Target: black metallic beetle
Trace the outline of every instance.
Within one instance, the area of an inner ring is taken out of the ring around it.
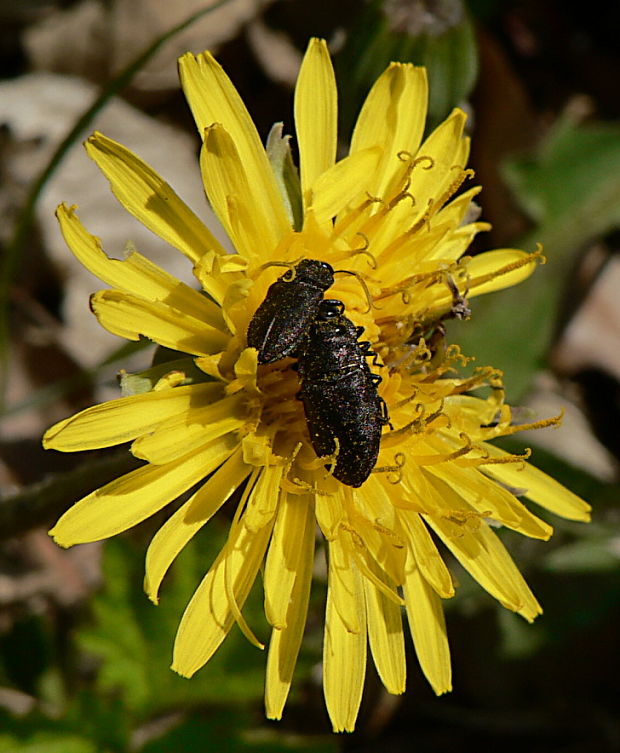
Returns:
[[[315,317],[326,290],[334,284],[335,273],[350,274],[358,278],[366,293],[370,305],[370,297],[364,282],[357,273],[346,270],[334,270],[328,263],[312,259],[303,259],[274,282],[269,288],[265,299],[257,309],[248,327],[247,336],[248,346],[258,349],[258,363],[267,364],[286,357],[295,355],[299,344]]]
[[[255,313],[248,327],[247,336],[248,346],[258,349],[258,362],[262,364],[271,363],[287,356],[294,355],[299,342],[315,317],[324,293],[334,282],[334,270],[329,264],[317,260],[303,259],[294,268],[290,269],[270,286],[265,299]]]
[[[345,484],[354,487],[362,485],[376,464],[383,425],[388,423],[387,406],[376,390],[381,378],[370,371],[366,358],[374,355],[368,342],[357,342],[364,328],[357,327],[345,316],[343,302],[336,300],[322,300],[314,318],[300,344],[298,352],[298,370],[302,385],[298,396],[302,401],[313,447],[319,457],[336,455],[333,476]]]

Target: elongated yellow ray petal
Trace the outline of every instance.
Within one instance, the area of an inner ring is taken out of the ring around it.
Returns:
[[[302,520],[295,521],[294,528],[285,533],[290,541],[282,541],[278,547],[283,557],[271,553],[274,541],[270,547],[265,574],[265,594],[277,592],[276,575],[272,572],[278,562],[294,576],[287,591],[287,601],[286,608],[279,620],[284,627],[272,629],[267,663],[265,689],[265,705],[267,718],[280,719],[289,691],[306,621],[312,574],[315,534],[315,523],[313,507],[310,496],[293,497]],[[284,576],[285,584],[288,588],[288,577]],[[293,531],[300,535],[297,539]],[[285,526],[281,524],[283,531]]]
[[[138,340],[142,335],[166,347],[195,355],[206,355],[219,352],[226,347],[228,339],[225,334],[178,309],[173,308],[160,302],[150,302],[116,290],[104,290],[91,296],[91,307],[102,326],[112,333],[130,340]]]
[[[338,596],[334,598],[333,607],[337,611],[343,624],[348,632],[358,634],[366,631],[365,610],[361,608],[359,600],[363,598],[359,573],[352,555],[350,541],[345,542],[345,536],[340,536],[329,543],[329,575],[328,590]]]
[[[441,600],[411,559],[403,589],[407,608],[407,615],[418,659],[423,672],[436,694],[440,695],[452,689],[450,654],[444,615]]]
[[[369,643],[373,659],[380,678],[388,692],[395,694],[404,693],[406,680],[406,672],[405,649],[400,606],[396,604],[365,577],[363,581],[366,605]],[[381,577],[377,567],[374,574]]]
[[[201,138],[205,136],[205,130],[216,123],[221,124],[233,141],[252,187],[251,193],[241,197],[251,212],[257,200],[265,207],[269,225],[274,229],[274,235],[283,235],[291,227],[269,162],[251,117],[235,88],[221,67],[208,51],[197,56],[187,53],[178,60],[181,83],[190,106]]]
[[[148,165],[125,147],[96,131],[85,143],[87,153],[95,162],[109,180],[113,193],[124,207],[146,227],[187,256],[191,261],[196,262],[207,251],[225,252],[221,245],[208,229],[165,181]]]
[[[470,275],[470,297],[488,293],[518,284],[528,278],[535,271],[538,261],[534,255],[514,249],[496,249],[475,257],[468,263],[468,271]]]
[[[266,562],[264,577],[265,603],[265,613],[270,624],[277,629],[286,628],[286,618],[290,602],[290,594],[298,575],[301,559],[309,555],[300,545],[300,541],[308,543],[309,534],[314,537],[314,509],[310,495],[295,496],[283,493]]]
[[[134,251],[123,261],[109,258],[102,250],[100,240],[86,231],[75,212],[75,208],[61,203],[56,213],[64,239],[78,260],[91,272],[105,282],[113,287],[153,301],[164,301],[183,309],[213,326],[225,330],[221,312],[218,306],[150,261],[145,257]],[[213,284],[207,291],[217,300],[223,299],[224,292],[219,285]]]
[[[449,571],[440,555],[434,542],[427,528],[417,512],[402,511],[400,517],[404,524],[404,528],[408,536],[408,542],[410,549],[410,556],[413,556],[420,572],[440,597],[447,598],[454,596],[454,585]]]
[[[361,188],[364,184],[367,177],[375,168],[381,155],[380,149],[376,147],[359,151],[341,160],[321,174],[311,186],[307,193],[307,203],[314,213],[316,222],[321,225],[332,219],[354,198],[359,195]]]
[[[546,474],[528,463],[508,463],[504,464],[490,465],[484,467],[484,472],[490,476],[514,488],[522,490],[527,497],[538,504],[554,513],[570,520],[589,521],[591,508],[587,503]],[[508,456],[507,452],[486,443],[484,447],[492,458],[504,458]]]
[[[236,441],[224,437],[177,461],[163,466],[146,465],[115,480],[85,497],[70,508],[50,531],[56,542],[63,547],[104,539],[126,530],[158,511],[216,468],[233,450]]]
[[[463,566],[478,582],[486,590],[504,606],[520,614],[531,622],[542,610],[504,546],[485,522],[480,521],[474,531],[469,531],[465,525],[453,523],[438,517],[424,516],[427,522],[439,536]]]
[[[171,389],[155,391],[110,401],[87,409],[50,427],[44,435],[43,444],[45,448],[69,452],[102,448],[120,444],[152,431],[163,421],[174,416],[182,415],[193,405],[208,404],[222,395],[222,386],[214,383],[181,386]]]
[[[243,398],[237,395],[206,405],[194,405],[185,412],[161,421],[154,431],[136,440],[132,446],[132,452],[135,456],[157,465],[169,462],[219,437],[239,429],[245,422],[244,412],[245,404]]]
[[[419,479],[424,486],[420,487],[421,494],[435,510],[434,514],[423,514],[424,521],[434,530],[463,566],[478,582],[485,589],[505,607],[519,613],[531,622],[542,610],[520,572],[498,537],[477,513],[468,509],[463,500],[453,488],[436,477],[432,477],[426,469],[420,469]]]
[[[394,176],[394,172],[400,168],[399,154],[405,152],[412,155],[417,152],[424,130],[428,96],[428,86],[425,68],[399,63],[392,63],[373,85],[362,107],[355,126],[351,143],[351,154],[363,149],[378,145],[382,148],[383,158],[367,187],[370,194],[376,196],[382,196]]]
[[[322,173],[331,168],[335,162],[337,143],[337,91],[334,73],[326,43],[322,40],[314,38],[310,40],[296,83],[294,108],[297,139],[299,148],[302,195],[306,202],[306,194]]]
[[[329,583],[326,612],[323,652],[323,685],[326,704],[334,732],[353,731],[362,695],[366,664],[366,619],[363,589],[361,577],[353,563],[346,574],[346,586],[343,574],[333,571],[336,567],[330,553],[329,568]],[[342,619],[342,613],[347,613],[350,618],[347,622],[358,625],[358,630],[352,632]],[[335,548],[332,541],[330,552]]]
[[[485,478],[477,469],[447,469],[441,465],[429,467],[428,473],[442,479],[454,489],[479,513],[527,536],[547,540],[551,537],[553,531],[552,527],[534,515],[507,490]]]
[[[242,608],[263,560],[272,525],[268,524],[258,531],[249,531],[242,523],[233,529],[227,543],[192,597],[181,619],[174,645],[172,669],[186,677],[190,677],[210,659],[234,624],[235,616],[226,594],[226,578],[228,574],[236,605]]]
[[[182,505],[164,524],[154,536],[148,548],[146,557],[144,590],[154,603],[158,603],[158,594],[161,583],[171,564],[179,553],[195,534],[217,511],[241,484],[251,470],[243,461],[242,454],[239,449],[232,452],[230,456],[187,502]]]
[[[257,191],[253,176],[249,173],[236,144],[226,129],[220,124],[216,123],[206,128],[200,161],[204,184],[213,208],[233,241],[239,254],[254,264],[258,256],[273,250],[289,229],[273,222],[268,205]]]

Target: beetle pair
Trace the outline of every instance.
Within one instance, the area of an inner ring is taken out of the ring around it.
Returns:
[[[258,349],[258,363],[267,364],[288,356],[296,357],[302,386],[298,396],[302,401],[313,448],[319,457],[336,455],[332,472],[335,478],[348,486],[359,487],[366,480],[376,463],[383,426],[388,423],[386,404],[376,391],[381,378],[370,371],[366,358],[373,355],[369,342],[358,342],[364,329],[354,325],[344,314],[344,304],[339,300],[323,299],[323,294],[334,282],[334,270],[328,263],[305,258],[270,286],[266,297],[252,318],[247,333],[248,346]]]

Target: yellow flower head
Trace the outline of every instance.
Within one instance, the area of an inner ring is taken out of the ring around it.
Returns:
[[[348,156],[337,161],[337,92],[326,44],[314,39],[304,57],[295,92],[295,123],[300,169],[296,191],[286,141],[273,132],[268,155],[235,88],[210,53],[180,59],[181,80],[203,142],[200,162],[206,194],[237,251],[228,255],[206,227],[153,170],[125,148],[96,132],[85,148],[110,181],[113,192],[130,213],[189,258],[202,292],[183,284],[133,250],[124,261],[109,259],[69,206],[59,206],[58,217],[67,244],[86,267],[112,287],[93,295],[91,307],[105,329],[133,341],[142,336],[179,353],[179,360],[159,369],[148,390],[90,408],[48,429],[44,446],[68,452],[127,443],[144,465],[87,496],[66,512],[50,533],[62,547],[109,537],[139,523],[199,483],[198,488],[156,533],[146,554],[146,592],[156,602],[162,579],[180,550],[238,489],[242,490],[227,542],[196,591],[183,616],[175,642],[173,669],[189,677],[209,660],[235,622],[258,644],[240,611],[262,567],[266,618],[272,627],[266,673],[267,716],[280,719],[290,686],[306,619],[318,524],[327,553],[328,583],[323,660],[324,692],[334,731],[353,730],[359,708],[369,647],[377,672],[389,693],[405,689],[404,606],[421,668],[438,695],[451,689],[450,659],[441,602],[454,594],[454,582],[436,544],[437,538],[494,598],[531,621],[541,609],[492,527],[500,525],[534,538],[548,539],[552,528],[524,507],[515,492],[566,518],[587,521],[589,506],[528,463],[489,444],[489,440],[518,430],[504,400],[500,374],[487,367],[459,377],[459,349],[445,346],[444,318],[468,315],[465,299],[518,283],[532,272],[538,256],[507,248],[465,257],[469,242],[486,225],[472,220],[472,200],[479,188],[456,193],[470,175],[464,113],[457,109],[423,141],[428,90],[425,69],[393,63],[373,86],[359,114]],[[276,358],[269,363],[247,344],[248,326],[277,278],[290,285],[291,305],[276,311],[285,332],[305,316],[307,297],[298,298],[301,259],[311,259],[342,271],[324,293],[336,302],[352,359],[330,345],[324,353],[355,400],[365,389],[374,408],[380,405],[380,444],[365,473],[353,466],[349,434],[322,458],[316,452],[336,424],[348,421],[365,436],[364,418],[338,399],[333,383],[293,367],[305,351],[317,348],[312,328],[321,326],[315,308],[299,326],[301,340],[284,354],[276,336]],[[317,436],[311,436],[299,393],[301,380],[326,398],[312,403],[323,415]],[[343,483],[336,469],[362,475]]]

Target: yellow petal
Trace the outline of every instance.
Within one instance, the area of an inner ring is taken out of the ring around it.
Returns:
[[[334,73],[328,49],[325,41],[313,37],[310,41],[299,72],[295,92],[294,110],[297,141],[299,149],[302,195],[306,204],[306,193],[323,173],[334,165],[337,145],[337,91]]]
[[[215,237],[173,190],[153,169],[125,147],[100,133],[96,132],[86,141],[86,151],[109,180],[112,191],[122,205],[146,227],[195,262],[207,251],[225,252]]]
[[[451,675],[451,661],[444,615],[441,600],[411,560],[403,590],[407,608],[407,615],[416,652],[422,671],[437,695],[452,690]]]
[[[260,257],[273,251],[284,234],[290,229],[274,221],[270,213],[270,207],[266,204],[253,182],[253,176],[249,173],[231,136],[219,123],[206,128],[204,141],[200,160],[203,179],[207,193],[214,209],[239,253],[250,262],[255,262]]]
[[[190,677],[208,661],[224,639],[235,622],[235,610],[231,608],[227,594],[227,583],[231,584],[232,594],[237,608],[242,608],[259,570],[271,532],[271,526],[267,525],[257,531],[250,531],[241,523],[231,529],[229,539],[191,599],[180,622],[174,645],[172,669],[186,677]]]
[[[247,195],[240,197],[252,211],[257,202],[273,230],[273,234],[279,236],[287,232],[290,228],[285,209],[268,159],[253,122],[244,104],[232,83],[221,67],[208,51],[197,56],[188,53],[179,58],[179,69],[182,86],[193,114],[201,139],[205,134],[205,130],[215,123],[220,123],[230,136],[236,148],[252,189]]]
[[[463,138],[463,132],[467,116],[462,110],[455,108],[447,119],[440,124],[428,137],[420,147],[416,156],[420,158],[424,157],[432,161],[432,166],[427,170],[428,165],[424,162],[414,168],[410,192],[415,196],[417,213],[422,214],[426,209],[429,199],[437,200],[458,177],[458,168],[463,168],[466,162],[468,151],[468,140]]]
[[[372,148],[359,151],[352,155],[341,160],[321,174],[311,187],[309,193],[309,207],[313,211],[317,223],[321,225],[334,217],[350,202],[359,194],[366,182],[368,174],[373,172],[381,155],[380,148]]]
[[[400,694],[404,692],[406,680],[406,664],[401,612],[400,606],[392,601],[368,579],[364,577],[363,581],[366,603],[369,643],[374,662],[381,680],[389,693]],[[374,574],[381,577],[377,567]]]
[[[538,263],[538,256],[514,249],[498,249],[477,255],[469,261],[467,267],[469,278],[469,297],[485,294],[518,284],[528,278],[534,271]]]
[[[287,591],[287,603],[280,622],[286,626],[279,629],[273,629],[270,641],[266,672],[265,693],[266,716],[271,719],[280,719],[288,695],[299,650],[305,627],[312,576],[315,535],[314,512],[310,496],[295,496],[289,495],[288,499],[297,503],[299,517],[303,520],[294,520],[292,526],[288,528],[289,541],[280,541],[278,554],[271,554],[275,542],[271,542],[265,573],[265,583],[266,601],[268,592],[275,593],[277,586],[275,573],[269,571],[274,569],[276,563],[280,563],[294,577]],[[288,587],[288,577],[284,576],[284,585]],[[295,531],[300,537],[295,539]]]
[[[357,509],[363,510],[365,514],[350,518],[349,522],[364,542],[364,555],[366,551],[382,568],[396,585],[403,583],[406,552],[399,524],[396,518],[390,490],[385,488],[386,480],[372,475],[363,486],[354,493],[358,501]],[[345,495],[350,492],[345,489]]]
[[[223,320],[219,306],[210,301],[198,292],[169,274],[140,254],[134,251],[124,261],[108,258],[103,251],[99,239],[87,232],[75,213],[75,208],[62,204],[57,209],[56,215],[65,241],[78,260],[93,274],[111,286],[152,301],[163,301],[174,305],[216,327],[224,329]],[[207,290],[218,300],[218,288]],[[219,291],[223,299],[224,290]]]
[[[112,333],[129,340],[138,340],[142,335],[166,347],[195,355],[206,355],[219,352],[225,348],[229,338],[224,333],[185,313],[160,302],[150,302],[117,290],[104,290],[91,296],[91,307],[102,326]]]
[[[348,632],[357,634],[365,633],[366,627],[365,610],[361,609],[359,601],[363,598],[360,575],[353,556],[350,540],[342,535],[328,543],[328,558],[329,562],[328,585],[329,592],[333,594],[333,606],[338,612],[342,622]]]
[[[126,530],[150,516],[175,499],[224,461],[235,445],[228,437],[217,441],[197,452],[164,466],[143,466],[111,482],[80,500],[65,513],[50,532],[58,544],[64,547],[104,539]]]
[[[87,409],[50,427],[44,435],[43,444],[45,448],[69,452],[102,448],[124,443],[153,430],[166,419],[186,412],[190,406],[213,401],[222,393],[222,387],[217,384],[197,384],[184,386],[116,399]]]
[[[520,614],[531,622],[542,610],[504,546],[484,521],[479,521],[475,531],[471,532],[462,524],[456,524],[443,519],[424,516],[428,523],[439,536],[454,555],[475,580],[505,607]]]
[[[242,441],[242,449],[244,462],[251,467],[253,466],[255,472],[260,471],[259,478],[251,493],[251,504],[246,508],[244,516],[244,525],[250,530],[258,530],[273,520],[278,509],[280,501],[280,484],[286,467],[282,465],[263,465],[259,462],[256,466],[251,461],[255,461],[256,457],[248,457],[248,445],[252,443],[252,435],[246,435]],[[267,463],[274,458],[263,455],[263,461]],[[271,447],[267,441],[266,454],[271,452]]]
[[[404,524],[404,529],[408,536],[408,543],[411,553],[421,573],[438,595],[444,598],[451,598],[454,594],[454,585],[449,571],[438,551],[436,546],[427,528],[417,512],[402,511],[401,518]]]
[[[245,400],[239,396],[234,396],[206,405],[195,405],[183,413],[172,416],[162,422],[148,435],[142,436],[133,443],[131,450],[135,456],[157,465],[163,464],[176,459],[223,435],[233,432],[245,423],[244,412]]]
[[[437,212],[449,197],[450,189],[459,179],[467,157],[468,141],[462,136],[467,115],[456,108],[448,118],[433,131],[420,147],[415,157],[419,161],[414,166],[409,181],[408,193],[413,200],[399,201],[382,220],[373,236],[373,248],[389,248],[389,244],[394,240],[401,237],[404,229],[414,226],[416,222],[421,221],[431,213]],[[400,161],[402,171],[407,167],[407,163]],[[393,174],[399,175],[397,168]],[[400,183],[397,190],[402,191]]]
[[[296,580],[301,559],[308,556],[307,551],[300,546],[301,542],[308,541],[308,534],[314,535],[314,508],[311,495],[291,495],[282,493],[273,534],[266,562],[264,577],[265,603],[265,613],[268,620],[273,627],[280,629],[286,627],[286,615],[288,611],[291,591]]]
[[[366,668],[366,619],[361,576],[353,564],[349,568],[350,574],[347,579],[350,591],[346,593],[343,578],[332,574],[333,564],[330,556],[329,582],[327,601],[323,651],[323,683],[326,706],[335,732],[353,731],[361,700]],[[343,621],[341,617],[345,608],[354,610],[350,621],[359,625],[359,630],[352,632]]]
[[[342,502],[342,493],[340,487],[335,494],[324,494],[316,493],[315,497],[316,513],[317,521],[323,535],[327,541],[332,541],[337,537],[339,528],[342,522],[344,514]]]
[[[397,170],[403,166],[398,157],[401,152],[416,154],[424,131],[428,96],[428,86],[425,68],[399,63],[392,63],[373,85],[360,112],[354,130],[351,143],[351,154],[363,149],[379,145],[382,149],[383,157],[367,189],[372,196],[382,196]]]
[[[503,524],[507,527],[533,538],[548,540],[554,531],[551,526],[534,515],[507,490],[482,475],[477,469],[461,468],[457,471],[453,468],[449,469],[440,464],[428,468],[428,473],[442,479],[461,495],[472,508],[485,516]]]
[[[463,500],[450,485],[430,476],[426,470],[420,470],[420,476],[428,481],[425,488],[426,496],[430,503],[436,505],[441,514],[424,514],[424,520],[435,531],[454,555],[475,580],[505,607],[519,613],[529,621],[533,620],[542,610],[512,559],[499,539],[482,519],[463,510]]]
[[[572,520],[586,522],[590,520],[591,507],[583,500],[543,472],[530,464],[524,463],[508,463],[483,466],[484,473],[511,487],[524,490],[525,496],[543,507],[560,516]],[[508,457],[508,453],[490,444],[484,444],[485,451],[493,458],[503,458]]]
[[[207,522],[242,483],[250,471],[249,467],[244,464],[240,450],[236,450],[232,454],[198,490],[194,495],[175,512],[157,532],[150,543],[146,557],[144,590],[153,602],[157,604],[159,588],[164,576],[175,558],[201,527]]]

